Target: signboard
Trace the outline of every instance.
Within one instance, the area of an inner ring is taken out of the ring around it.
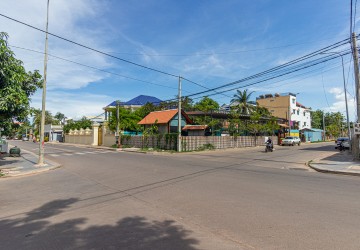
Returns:
[[[359,135],[360,135],[360,123],[354,123],[354,134]]]

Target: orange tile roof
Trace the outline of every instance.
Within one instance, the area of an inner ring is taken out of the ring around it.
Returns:
[[[175,109],[173,110],[157,111],[149,113],[148,115],[139,122],[137,123],[140,125],[150,124],[154,124],[157,120],[157,124],[166,124],[177,114],[178,110]]]

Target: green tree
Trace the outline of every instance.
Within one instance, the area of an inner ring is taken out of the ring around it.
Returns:
[[[323,118],[324,112],[321,110],[318,110],[311,112],[311,124],[312,128],[323,129]]]
[[[77,130],[89,128],[92,128],[92,122],[84,116],[80,120],[76,121],[72,120],[68,120],[66,126],[65,124],[63,129],[65,133],[68,133],[71,129],[73,130],[77,129]]]
[[[182,109],[186,111],[192,111],[194,107],[193,106],[193,100],[190,98],[186,96],[184,97],[182,97]]]
[[[32,125],[36,134],[40,133],[39,132],[41,121],[42,111],[39,109],[31,108],[30,110],[30,114],[33,118],[33,122]],[[51,112],[47,111],[45,111],[45,124],[53,124],[53,118]]]
[[[220,106],[219,105],[216,101],[206,96],[205,96],[198,102],[194,105],[194,109],[205,112],[208,112],[212,110],[218,110]]]
[[[242,114],[249,114],[254,110],[254,106],[251,104],[249,104],[250,99],[251,95],[253,92],[248,93],[248,92],[247,88],[246,90],[243,91],[239,90],[238,89],[236,94],[234,94],[232,101],[231,99],[231,103],[237,103],[237,105],[235,107],[241,115]]]
[[[136,116],[140,117],[141,119],[145,117],[150,113],[157,110],[159,108],[151,103],[147,103],[141,107],[134,112]],[[116,120],[116,117],[115,118]]]
[[[265,127],[261,121],[261,116],[259,113],[255,112],[253,112],[250,117],[250,122],[247,123],[246,127],[249,132],[254,136],[254,141],[256,146],[256,140],[259,133],[264,131],[265,129]]]
[[[31,72],[27,72],[23,66],[22,61],[18,60],[8,46],[8,36],[5,32],[0,32],[0,127],[12,125],[12,120],[22,121],[26,120],[30,107],[30,96],[34,94],[36,90],[42,87],[42,77],[38,71]]]
[[[136,112],[132,112],[129,110],[122,107],[119,107],[119,124],[120,130],[139,131],[141,127],[137,124],[142,118]],[[111,130],[116,131],[117,122],[116,109],[114,109],[111,114],[111,117],[109,126]]]
[[[63,124],[66,117],[65,116],[65,115],[59,112],[57,112],[54,117],[59,123],[59,124]]]
[[[204,112],[206,114],[203,116],[196,117],[192,120],[194,120],[195,124],[207,125],[212,128],[211,129],[213,134],[215,130],[221,129],[222,125],[221,121],[212,117],[212,112],[215,111],[219,110],[219,104],[214,100],[206,96],[196,103],[195,102],[194,109],[197,110]],[[210,115],[207,114],[211,113],[210,114]]]

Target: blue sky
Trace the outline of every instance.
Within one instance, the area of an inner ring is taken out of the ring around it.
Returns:
[[[161,0],[115,1],[68,0],[58,1],[50,0],[49,32],[133,62],[178,76],[180,75],[210,89],[266,70],[349,37],[350,9],[350,1],[338,0],[319,0],[287,1],[283,0],[233,1],[169,1]],[[97,115],[103,112],[102,108],[116,99],[127,101],[141,94],[154,96],[164,100],[170,99],[177,95],[178,79],[174,77],[147,70],[100,54],[50,36],[49,45],[49,57],[48,72],[47,109],[53,113],[62,112],[67,116],[75,118],[85,115]],[[298,101],[306,106],[327,111],[339,111],[345,114],[345,107],[341,61],[339,58],[293,75],[257,84],[247,88],[253,92],[252,99],[262,94],[291,92],[298,93]],[[44,34],[0,16],[0,30],[8,33],[13,50],[28,70],[38,69],[43,72]],[[1,13],[45,30],[46,10],[46,0],[2,0]],[[351,57],[344,56],[351,121],[355,118],[354,103],[354,81]],[[202,91],[206,89],[185,81],[182,86],[184,95]],[[210,96],[221,104],[228,103],[236,90],[220,95]],[[32,99],[32,106],[41,108],[41,90]],[[59,59],[58,57],[99,69],[97,70]],[[17,48],[18,47],[33,50],[41,53]]]

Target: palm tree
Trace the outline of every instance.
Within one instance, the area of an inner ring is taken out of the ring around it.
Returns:
[[[33,125],[34,129],[40,129],[40,125],[41,121],[42,111],[40,109],[36,109],[32,108],[30,112],[33,117]],[[52,124],[53,120],[52,114],[48,111],[45,111],[45,124]]]
[[[234,94],[232,101],[231,99],[231,103],[237,103],[238,111],[241,114],[250,114],[253,109],[253,105],[252,105],[248,103],[251,95],[253,92],[253,91],[249,93],[247,89],[243,91],[239,90],[238,89],[236,94]]]
[[[66,116],[65,118],[65,115],[59,112],[58,111],[54,117],[54,118],[58,120],[60,124],[63,124],[65,120]]]

